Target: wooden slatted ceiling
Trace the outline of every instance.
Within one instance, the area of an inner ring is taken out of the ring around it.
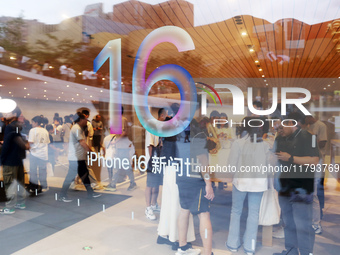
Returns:
[[[122,46],[128,52],[136,53],[142,41],[154,28],[170,24],[181,26],[190,34],[194,41],[196,49],[190,53],[190,63],[176,63],[186,67],[194,78],[234,78],[238,83],[250,86],[265,87],[266,82],[271,86],[295,86],[302,82],[296,78],[335,78],[339,76],[340,58],[336,50],[336,46],[332,41],[333,37],[327,30],[328,22],[311,26],[294,19],[279,20],[273,24],[265,20],[247,15],[240,16],[244,24],[236,24],[235,19],[231,19],[216,23],[197,27],[193,27],[191,20],[186,17],[186,10],[194,8],[189,3],[173,1],[160,4],[157,9],[153,6],[133,1],[124,5],[124,11],[116,17],[120,23],[129,22],[134,25],[138,21],[146,24],[145,29],[133,31],[127,36],[126,41]],[[176,48],[172,44],[165,43],[156,47],[149,57],[154,61],[147,67],[147,75],[153,71],[154,66],[167,64],[167,60],[180,59],[183,53],[178,53]],[[287,55],[291,60],[280,63],[280,59],[273,61],[267,57],[270,51],[274,56]],[[313,81],[309,80],[305,86],[315,88],[322,86],[319,79]],[[124,67],[125,76],[132,77],[132,67]],[[249,52],[248,45],[254,46],[254,53]],[[244,36],[240,35],[244,30],[248,34]],[[252,80],[249,85],[248,78],[259,78]],[[275,81],[274,77],[280,79]],[[258,60],[258,65],[254,62]],[[276,84],[271,84],[274,80]],[[263,73],[265,77],[261,78]]]
[[[338,66],[339,67],[340,54],[336,52],[336,44],[332,43],[335,35],[328,41],[328,44],[324,43],[320,48],[320,53],[319,55],[324,59],[317,64],[319,65],[315,67],[315,75],[316,77],[321,76],[323,76],[324,70],[329,69],[330,66],[334,67]],[[323,25],[323,29],[327,29],[326,26],[328,24],[321,24]],[[336,71],[335,69],[332,70]],[[331,74],[327,74],[330,75],[331,77]]]
[[[237,61],[231,65],[229,74],[223,73],[224,78],[232,74],[236,77],[261,77],[262,72],[258,72],[258,68],[254,61],[258,59],[266,77],[313,77],[319,73],[320,76],[327,76],[328,69],[324,70],[325,62],[331,59],[334,63],[339,57],[335,50],[335,45],[332,44],[331,39],[325,36],[321,39],[317,38],[310,38],[310,32],[305,42],[305,47],[293,49],[291,48],[285,49],[281,46],[286,44],[282,36],[275,34],[271,37],[275,42],[275,48],[273,49],[268,45],[266,51],[263,51],[265,47],[261,47],[261,39],[270,37],[266,31],[264,35],[256,33],[256,37],[251,36],[250,41],[255,47],[255,54],[250,54],[248,49],[246,40],[241,38],[241,42],[236,41],[236,35],[239,36],[238,30],[227,21],[225,23],[187,29],[187,30],[192,37],[196,45],[195,54],[200,55],[207,63],[210,59],[214,63],[220,63],[226,60]],[[147,33],[141,33],[141,31],[135,31],[129,34],[130,44],[132,48],[140,43],[150,31],[142,30]],[[277,56],[286,53],[292,60],[288,63],[281,64],[277,61],[271,62],[266,55],[270,51],[274,52]],[[156,53],[160,58],[165,57],[172,56],[176,53],[170,45],[164,44],[158,46],[159,52]],[[311,30],[321,31],[321,29],[315,26],[309,26]],[[254,26],[258,26],[262,22],[254,20]],[[300,23],[301,30],[308,26]],[[313,63],[312,59],[317,59],[316,64]],[[321,26],[326,27],[327,23]],[[137,47],[133,49],[137,51]],[[304,39],[299,38],[300,41]],[[324,67],[320,69],[317,67]]]

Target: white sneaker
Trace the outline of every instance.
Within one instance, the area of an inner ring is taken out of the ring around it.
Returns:
[[[175,255],[197,255],[201,254],[201,250],[200,249],[196,249],[190,248],[184,251],[180,248],[179,247]]]
[[[279,239],[283,239],[285,237],[284,234],[284,229],[283,227],[279,227],[279,228],[274,231],[273,230],[272,236],[275,238]]]
[[[156,216],[155,216],[151,207],[147,207],[145,210],[145,214],[148,219],[151,220],[156,220]]]
[[[70,186],[70,189],[75,189],[76,184],[75,183],[74,181],[73,181]]]
[[[155,212],[160,212],[161,208],[158,204],[157,202],[156,205],[151,205],[152,210]]]
[[[318,225],[312,225],[315,232],[315,234],[321,235],[322,233],[322,229],[321,224],[316,224]]]

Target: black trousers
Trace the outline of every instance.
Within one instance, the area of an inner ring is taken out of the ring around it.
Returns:
[[[80,160],[82,161],[69,161],[69,170],[63,184],[61,192],[61,196],[66,196],[69,188],[71,184],[74,180],[77,175],[78,174],[82,181],[88,193],[88,195],[92,195],[93,191],[90,184],[89,173],[85,160]]]
[[[97,151],[98,152],[100,151],[101,143],[101,135],[94,135],[93,138],[93,146]]]

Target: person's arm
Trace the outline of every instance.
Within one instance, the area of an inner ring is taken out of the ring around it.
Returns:
[[[33,130],[32,128],[29,132],[28,137],[28,141],[30,148],[34,143],[35,141],[34,140],[35,136],[34,138],[33,131]],[[23,148],[21,143],[21,146],[20,144],[21,142],[19,141],[16,143],[22,148]]]
[[[92,152],[93,151],[87,144],[85,140],[86,139],[82,139],[78,141],[81,146],[88,152]]]
[[[50,146],[50,148],[54,150],[59,152],[60,150],[60,149],[56,147],[52,144],[48,145]]]
[[[89,121],[88,124],[89,122],[88,129],[88,138],[89,136],[91,140],[94,134],[94,130],[92,125]]]
[[[97,129],[97,127],[95,127],[95,121],[93,119],[91,123],[92,124],[93,130],[96,131]]]
[[[301,157],[297,156],[293,156],[293,163],[301,165],[308,164],[318,164],[319,160],[319,157],[317,156],[307,156]],[[276,156],[277,154],[279,160],[286,161],[288,162],[291,156],[290,154],[286,152],[280,152],[282,151],[276,153]]]
[[[23,149],[28,150],[30,149],[30,145],[29,143],[24,141],[21,136],[16,136],[14,139],[14,141],[17,145]]]
[[[318,134],[317,133],[318,144],[319,149],[323,149],[324,148],[326,144],[328,139],[327,134],[327,127],[323,122],[321,126],[320,124],[320,128]]]
[[[147,147],[149,151],[150,158],[152,158],[152,148],[155,146],[152,145],[150,145]]]
[[[318,143],[319,149],[323,149],[325,146],[327,142],[326,140],[322,141],[319,141]]]
[[[209,200],[213,200],[214,198],[214,192],[212,186],[211,178],[210,176],[210,172],[207,171],[203,176],[203,178],[205,182],[205,187],[206,193],[205,198],[207,198]],[[204,166],[208,166],[208,156],[209,155],[203,154],[197,156],[197,160]]]

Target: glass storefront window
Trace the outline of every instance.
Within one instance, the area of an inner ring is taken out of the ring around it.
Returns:
[[[340,211],[336,202],[339,190],[340,75],[339,71],[340,35],[339,0],[321,1],[248,1],[244,0],[206,1],[201,0],[137,1],[37,1],[30,3],[20,0],[4,4],[0,10],[0,143],[1,152],[0,225],[1,254],[76,254],[84,252],[123,254],[223,254],[228,251],[252,254],[338,254],[340,249],[338,237]]]

